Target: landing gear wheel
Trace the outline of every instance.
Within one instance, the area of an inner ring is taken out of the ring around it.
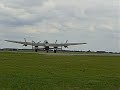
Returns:
[[[46,51],[47,53],[49,52],[47,51]]]
[[[35,52],[38,52],[38,46],[35,46]]]
[[[38,52],[37,48],[36,50],[35,48],[35,52]]]
[[[54,50],[54,53],[58,52],[56,51],[58,50]]]

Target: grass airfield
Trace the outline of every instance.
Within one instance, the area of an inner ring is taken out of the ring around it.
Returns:
[[[105,56],[96,55],[94,56],[90,55],[86,56],[86,55],[81,56],[77,55],[49,55],[42,53],[35,53],[5,52],[0,52],[0,90],[120,90],[120,56],[112,56],[103,55]]]

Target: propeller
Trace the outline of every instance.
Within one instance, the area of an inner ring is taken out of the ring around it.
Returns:
[[[63,46],[66,48],[68,48],[68,46]],[[66,45],[68,41],[69,40],[66,40]]]
[[[56,44],[57,42],[57,41],[56,39],[54,49],[57,49],[58,48]]]
[[[42,41],[40,41],[36,44],[38,44]]]
[[[42,41],[37,42],[39,43],[34,43],[36,42],[32,40],[32,48],[33,50],[35,45],[35,48],[39,46],[37,45]]]
[[[66,40],[66,44],[68,41],[69,40]]]
[[[24,39],[26,43],[26,38],[24,38]]]
[[[55,42],[56,45],[57,41],[57,39]]]
[[[33,44],[34,43],[36,42],[32,40]]]
[[[34,45],[33,44],[35,44],[35,43],[32,39],[32,48],[32,50]]]
[[[24,38],[25,42],[26,43],[22,46],[27,46],[26,38]]]

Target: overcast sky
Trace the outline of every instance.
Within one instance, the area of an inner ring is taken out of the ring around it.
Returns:
[[[48,40],[50,42],[55,42],[55,40],[58,40],[58,43],[64,42],[69,39],[69,42],[85,42],[89,44],[85,45],[73,47],[70,47],[71,50],[102,50],[120,52],[120,29],[119,31],[120,25],[119,26],[120,22],[119,23],[120,18],[119,14],[120,10],[120,0],[0,0],[0,48],[7,47],[23,48],[22,45],[14,44],[6,42],[4,42],[5,39],[22,41],[24,37],[25,38],[29,41],[33,40],[37,42],[40,41]]]

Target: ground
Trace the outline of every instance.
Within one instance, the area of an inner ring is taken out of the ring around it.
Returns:
[[[0,52],[0,90],[120,90],[120,56],[87,56],[71,55],[73,56],[65,55],[51,55],[35,53],[28,53],[8,52]]]

